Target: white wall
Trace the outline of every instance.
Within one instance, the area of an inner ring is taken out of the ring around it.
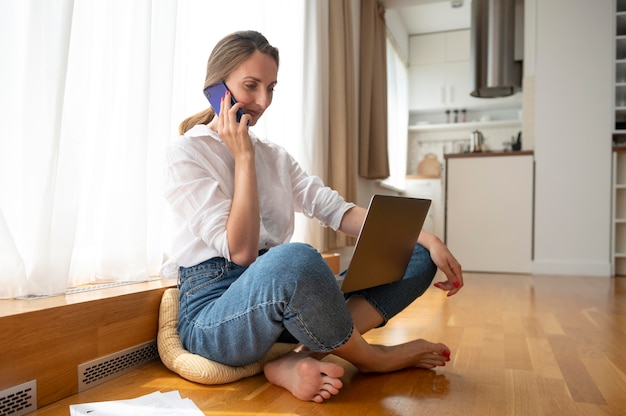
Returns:
[[[409,61],[409,36],[397,9],[389,9],[391,10],[386,10],[385,17],[386,24],[388,29],[391,33],[393,41],[396,45],[401,56],[407,65]]]
[[[536,31],[533,45],[526,45],[526,52],[535,54],[529,57],[534,64],[526,73],[534,83],[532,108],[534,132],[536,169],[534,259],[533,272],[540,274],[610,275],[611,156],[612,92],[614,33],[614,2],[607,0],[598,1],[576,0],[526,0],[534,12]]]

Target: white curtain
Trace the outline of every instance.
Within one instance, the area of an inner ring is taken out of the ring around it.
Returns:
[[[199,0],[1,0],[0,5],[0,89],[3,93],[0,106],[0,298],[62,293],[69,287],[95,281],[141,281],[158,275],[168,234],[167,209],[161,195],[162,157],[165,146],[176,133],[178,123],[187,116],[208,107],[202,92],[207,57],[218,39],[235,30],[259,29],[282,53],[275,99],[263,122],[254,128],[256,133],[286,146],[310,173],[322,173],[310,155],[317,155],[316,137],[325,131],[319,107],[293,112],[310,102],[323,65],[324,44],[319,44],[320,32],[325,27],[324,0],[239,0],[235,2]],[[300,234],[294,238],[306,241],[308,235]]]
[[[390,171],[390,176],[384,180],[384,183],[398,189],[405,189],[405,181],[407,169],[408,116],[409,112],[408,105],[408,93],[409,89],[408,80],[408,69],[393,44],[387,39],[387,83],[388,103],[387,107],[388,115],[388,148]]]

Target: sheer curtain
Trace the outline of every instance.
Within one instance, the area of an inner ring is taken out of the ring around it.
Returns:
[[[388,149],[390,169],[390,176],[384,180],[385,183],[397,189],[404,189],[407,170],[407,153],[409,114],[408,102],[409,98],[408,71],[406,65],[398,53],[393,43],[387,40],[387,77],[388,145]]]
[[[327,1],[249,0],[226,2],[199,0],[106,0],[5,0],[0,5],[0,55],[2,61],[0,83],[4,96],[0,103],[0,298],[63,293],[67,287],[95,281],[141,281],[157,275],[163,258],[167,232],[166,209],[160,190],[163,151],[183,118],[208,106],[201,89],[209,51],[222,36],[235,30],[252,29],[262,31],[281,52],[279,81],[273,105],[255,132],[287,147],[309,172],[321,175],[316,138],[325,131],[321,107],[306,107],[322,89],[315,83],[325,81],[317,70],[323,65],[324,40],[321,34],[325,27]],[[294,238],[307,240],[305,230]]]

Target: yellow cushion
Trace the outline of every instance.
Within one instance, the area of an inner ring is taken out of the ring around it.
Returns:
[[[159,326],[157,340],[158,352],[163,363],[170,370],[191,381],[204,384],[222,384],[231,382],[260,373],[266,363],[280,357],[294,348],[294,344],[276,343],[264,357],[258,361],[241,367],[234,367],[215,362],[187,351],[183,348],[176,329],[178,321],[179,301],[179,289],[171,288],[165,291],[162,297],[159,313]]]

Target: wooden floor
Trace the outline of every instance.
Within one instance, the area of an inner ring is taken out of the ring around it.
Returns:
[[[382,375],[360,375],[352,366],[335,358],[330,358],[346,366],[345,385],[340,394],[324,404],[301,402],[283,390],[267,383],[261,375],[223,386],[204,386],[185,381],[164,368],[160,362],[154,362],[109,382],[38,410],[34,415],[68,415],[68,404],[131,398],[157,391],[179,390],[182,396],[190,398],[208,415],[492,415],[555,416],[626,415],[626,278],[573,277],[479,274],[466,274],[466,288],[450,299],[436,289],[431,289],[419,300],[385,327],[367,334],[368,339],[377,343],[392,344],[420,337],[447,343],[452,351],[452,361],[445,367],[436,371],[413,369]]]

